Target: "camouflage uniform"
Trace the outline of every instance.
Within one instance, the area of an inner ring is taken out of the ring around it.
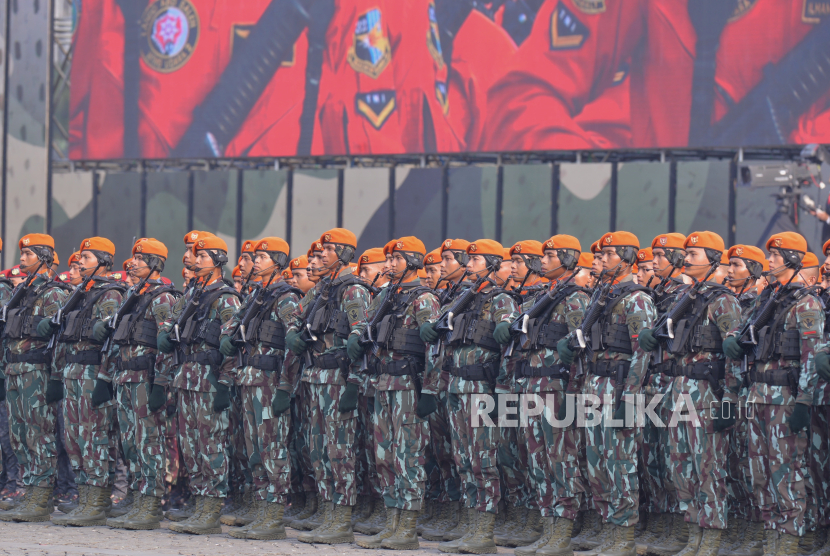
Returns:
[[[669,431],[674,485],[676,489],[681,511],[686,513],[686,521],[706,529],[725,529],[727,521],[726,455],[728,443],[728,433],[714,431],[712,409],[718,406],[721,400],[731,402],[735,409],[740,381],[740,367],[724,360],[721,346],[725,335],[741,322],[741,307],[734,295],[724,287],[706,283],[699,290],[698,300],[684,317],[695,332],[693,337],[677,350],[672,367],[675,375],[669,395],[663,401],[672,412],[682,403],[679,396],[687,396],[693,403],[700,422],[680,421],[676,427],[667,427]],[[713,383],[705,378],[707,371],[718,381]],[[726,388],[722,393],[719,382],[723,378]],[[707,365],[713,365],[714,369],[706,370]]]
[[[502,367],[508,378],[498,382],[512,385],[513,393],[539,395],[543,404],[549,397],[553,398],[553,407],[548,400],[543,414],[528,417],[528,427],[520,427],[521,443],[529,452],[530,472],[535,490],[534,496],[544,517],[556,516],[575,520],[583,504],[586,485],[579,468],[579,456],[582,437],[575,424],[567,428],[553,427],[552,422],[558,415],[550,412],[565,402],[565,392],[574,392],[575,381],[571,382],[568,375],[561,374],[562,363],[556,350],[557,342],[580,325],[589,301],[588,295],[579,287],[567,285],[556,305],[551,307],[547,317],[543,316],[528,322],[529,336],[517,339],[516,356],[505,360]],[[522,307],[523,312],[529,311],[539,299],[549,294],[547,289],[526,299]]]
[[[418,335],[420,326],[437,318],[439,305],[435,294],[421,285],[420,280],[416,278],[401,285],[399,291],[392,293],[388,287],[372,301],[369,311],[370,318],[389,295],[394,295],[392,308],[378,326],[378,330],[388,330],[387,337],[378,337],[378,350],[375,356],[377,373],[371,381],[375,391],[374,422],[373,432],[375,451],[375,461],[386,508],[416,511],[421,509],[426,478],[425,467],[425,452],[429,434],[427,420],[419,418],[415,411],[420,392],[420,377],[428,349]]]
[[[179,349],[184,352],[183,363],[178,367],[173,380],[173,386],[178,392],[177,424],[180,436],[180,449],[185,469],[189,476],[191,492],[196,495],[222,499],[227,495],[228,481],[228,463],[226,453],[227,432],[229,424],[228,412],[215,413],[213,407],[217,383],[229,387],[233,384],[232,371],[235,359],[224,360],[218,349],[218,334],[213,345],[203,338],[196,339],[189,345],[184,339]],[[239,306],[239,298],[220,279],[208,285],[202,293],[202,300],[218,295],[217,290],[224,289],[222,293],[193,318],[202,318],[223,324],[230,320]],[[160,331],[171,333],[176,320],[196,291],[191,288],[175,305],[170,319],[160,327]]]
[[[100,344],[91,338],[92,325],[95,321],[109,319],[114,315],[121,303],[123,290],[108,278],[94,277],[78,308],[65,316],[64,325],[60,332],[59,340],[66,348],[57,352],[53,364],[54,376],[63,378],[65,389],[63,407],[65,423],[64,443],[74,472],[76,484],[104,488],[111,484],[110,475],[114,469],[110,462],[111,430],[116,409],[114,397],[97,407],[92,404],[92,394],[99,379],[112,384],[115,368],[114,358],[102,353]]]
[[[375,419],[375,389],[367,380],[362,387],[358,402],[358,428],[356,436],[356,475],[358,494],[370,498],[379,500],[383,498],[383,490],[379,481],[375,457],[375,440],[373,434]]]
[[[342,321],[349,330],[342,329],[338,333],[332,327],[317,335],[317,341],[308,344],[313,364],[303,370],[302,381],[308,384],[308,404],[310,417],[307,423],[308,431],[309,453],[313,466],[318,492],[324,500],[333,502],[337,505],[354,506],[356,502],[355,463],[354,451],[357,414],[357,410],[341,413],[338,409],[339,398],[346,387],[347,380],[359,385],[362,381],[351,370],[350,362],[345,349],[348,335],[362,332],[366,320],[370,297],[368,289],[354,278],[350,268],[344,268],[332,282],[327,279],[321,280],[303,299],[288,331],[304,331],[303,317],[307,317],[317,298],[330,286],[338,290],[338,295],[329,298],[332,310],[345,312],[346,320]]]
[[[67,296],[66,291],[58,287],[44,275],[39,275],[31,284],[26,296],[17,309],[9,312],[3,336],[4,344],[3,366],[0,370],[0,377],[6,379],[7,400],[11,443],[22,470],[24,485],[47,488],[53,487],[57,468],[55,437],[57,406],[46,404],[45,393],[50,374],[51,355],[46,351],[47,340],[39,337],[36,331],[37,323],[43,318],[52,318]],[[15,325],[13,316],[30,312],[31,317]]]
[[[148,285],[132,314],[123,316],[112,342],[118,345],[118,354],[115,360],[115,374],[113,382],[116,386],[118,406],[118,421],[124,453],[132,478],[129,488],[142,494],[159,498],[165,495],[165,483],[166,456],[164,448],[167,425],[166,407],[154,412],[149,411],[148,400],[151,388],[156,385],[167,389],[172,375],[172,355],[160,354],[157,348],[145,344],[154,343],[158,327],[170,318],[176,298],[169,290],[162,293],[154,293],[161,285]]]
[[[446,371],[440,371],[438,393],[437,410],[428,416],[430,443],[439,477],[440,485],[440,491],[437,497],[437,501],[443,503],[460,500],[461,494],[460,479],[453,455],[452,440],[449,418],[448,395],[446,388],[449,379]]]

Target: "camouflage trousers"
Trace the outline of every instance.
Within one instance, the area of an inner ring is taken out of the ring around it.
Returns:
[[[642,487],[646,497],[645,511],[657,513],[679,513],[679,506],[677,500],[677,493],[671,475],[671,469],[670,432],[668,427],[657,427],[650,419],[646,419],[643,431],[643,440],[641,448],[642,482]],[[662,421],[667,424],[671,417],[671,412],[661,404],[655,409]],[[645,404],[651,403],[651,399],[646,399]]]
[[[226,453],[227,432],[229,427],[229,418],[227,410],[217,414],[213,409],[215,393],[209,392],[202,392],[180,389],[178,395],[177,423],[179,431],[179,446],[185,471],[188,475],[191,492],[195,495],[223,498],[227,496],[228,486],[228,461]]]
[[[585,427],[587,474],[587,480],[593,499],[593,507],[605,522],[625,527],[636,525],[639,520],[639,479],[637,471],[642,431],[637,427],[625,428],[608,426],[604,417],[599,424]]]
[[[252,471],[249,465],[249,455],[246,450],[244,426],[244,409],[240,391],[242,387],[235,385],[230,388],[231,398],[231,405],[229,409],[229,422],[227,448],[227,454],[229,469],[229,492],[243,492],[245,485],[252,483]]]
[[[766,529],[776,529],[791,535],[803,536],[805,529],[806,495],[805,476],[808,471],[806,457],[808,434],[805,429],[793,435],[787,423],[795,405],[751,404],[748,419],[748,454],[753,487]]]
[[[807,529],[811,529],[817,526],[822,527],[830,527],[830,404],[820,406],[813,406],[811,412],[811,422],[807,454],[809,469],[809,479],[807,483],[808,507]]]
[[[555,427],[551,424],[556,415],[551,412],[551,407],[546,404],[541,415],[528,416],[528,427],[521,427],[522,437],[519,444],[524,445],[529,453],[529,475],[535,490],[531,495],[537,500],[540,511],[544,517],[556,516],[574,520],[583,506],[586,487],[584,478],[580,469],[579,458],[583,440],[581,432],[575,425],[565,428]],[[554,396],[554,407],[558,408],[564,401],[564,392],[545,392],[541,396]]]
[[[111,435],[115,413],[115,401],[111,399],[100,406],[94,407],[92,403],[92,396],[96,383],[96,379],[64,379],[65,395],[63,406],[65,425],[64,443],[74,472],[76,484],[104,488],[111,484],[110,473],[114,471],[115,456],[117,455],[117,434]]]
[[[23,485],[27,486],[50,487],[54,485],[57,467],[56,436],[57,408],[55,404],[50,405],[45,402],[45,392],[49,374],[49,370],[35,370],[17,375],[6,376],[7,402],[11,445],[22,472]]]
[[[729,499],[729,505],[730,515],[746,520],[757,522],[761,521],[760,511],[752,487],[748,454],[748,422],[745,407],[736,416],[736,422],[733,428],[728,431],[729,443],[729,448],[727,456],[727,488]]]
[[[129,488],[146,495],[161,498],[165,493],[165,454],[164,445],[166,429],[166,412],[164,407],[153,414],[147,406],[150,388],[149,382],[130,382],[117,386],[118,418],[124,455],[132,478]]]
[[[295,396],[292,400],[292,420],[291,424],[292,438],[292,450],[296,453],[292,460],[292,474],[299,474],[302,491],[309,493],[317,493],[317,485],[314,474],[314,469],[310,454],[309,425],[311,421],[311,413],[309,383],[300,382]],[[297,466],[293,467],[294,460],[298,461]]]
[[[425,468],[425,451],[429,436],[427,420],[419,418],[415,412],[419,394],[413,390],[397,390],[395,391],[377,391],[375,396],[374,423],[373,429],[375,453],[375,461],[386,507],[414,511],[420,511],[424,495],[426,477]]]
[[[278,416],[273,415],[271,405],[279,380],[279,373],[269,373],[269,382],[256,386],[239,386],[242,410],[245,450],[249,457],[248,466],[251,470],[255,500],[264,500],[270,503],[286,504],[290,485],[291,464],[287,444],[289,437],[290,414],[285,412]]]
[[[357,423],[357,410],[341,413],[338,409],[341,394],[345,389],[345,385],[308,383],[310,417],[308,428],[309,453],[313,466],[318,492],[326,501],[331,501],[339,505],[352,506],[356,505],[355,460],[354,446]]]
[[[380,500],[383,496],[383,490],[380,484],[378,474],[375,457],[375,439],[373,434],[375,423],[375,396],[367,396],[360,394],[358,402],[358,429],[356,433],[356,471],[357,491],[359,495],[366,496]]]
[[[172,485],[177,483],[181,472],[178,427],[177,414],[167,415],[167,407],[163,408],[165,424],[164,429],[164,444],[165,482]],[[168,399],[167,404],[175,408],[177,405],[178,394],[176,389],[170,388],[168,392]]]
[[[727,497],[725,457],[728,445],[728,434],[714,431],[711,413],[707,409],[697,411],[700,420],[699,427],[692,422],[680,421],[676,427],[668,427],[672,464],[672,476],[681,511],[685,512],[687,522],[700,525],[702,528],[725,529],[727,521]]]
[[[523,442],[518,442],[522,434],[517,426],[499,427],[498,458],[498,466],[500,474],[500,482],[504,497],[509,505],[526,507],[530,509],[538,509],[538,502],[535,496],[530,494],[536,489],[531,485],[532,478],[528,472],[529,465],[528,460],[528,446]]]
[[[501,488],[498,461],[499,428],[484,426],[483,422],[476,429],[472,425],[472,415],[481,411],[485,408],[484,400],[479,400],[475,404],[476,394],[449,394],[458,396],[459,408],[454,410],[450,408],[450,423],[452,434],[452,444],[457,468],[466,490],[464,499],[466,506],[484,512],[496,513],[501,497]]]
[[[448,409],[448,393],[444,390],[439,393],[437,406],[439,408],[428,417],[430,438],[430,444],[435,460],[436,467],[440,477],[441,488],[437,500],[441,502],[457,501],[461,498],[460,479],[453,455],[452,439]]]

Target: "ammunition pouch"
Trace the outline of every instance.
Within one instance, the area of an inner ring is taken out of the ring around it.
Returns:
[[[186,323],[181,338],[183,344],[190,345],[197,344],[203,342],[213,348],[218,348],[219,345],[222,323],[220,319],[207,319],[199,320],[192,316]]]
[[[412,329],[398,328],[392,333],[391,340],[388,344],[392,351],[406,355],[418,357],[423,360],[425,357],[427,347],[424,341],[420,337],[420,332],[416,329]]]
[[[413,376],[418,374],[424,370],[424,363],[413,358],[404,358],[404,359],[392,361],[387,363],[378,362],[376,366],[376,372],[380,375],[384,374],[392,376],[405,376],[409,375]]]
[[[284,325],[280,322],[269,320],[263,320],[257,331],[257,339],[263,346],[274,349],[285,350],[285,330]]]
[[[65,318],[65,325],[58,339],[62,343],[73,343],[81,341],[94,341],[91,337],[93,327],[98,320],[89,318],[88,311],[83,309],[69,312]]]
[[[568,381],[570,378],[570,373],[563,367],[532,367],[528,361],[520,361],[515,370],[515,374],[517,378],[545,378],[558,379]]]
[[[616,378],[620,367],[624,367],[622,371],[623,378],[627,378],[630,368],[630,361],[599,361],[597,362],[589,362],[587,366],[589,373],[599,377],[607,377]]]
[[[722,360],[715,360],[711,361],[705,361],[686,366],[677,366],[678,376],[684,376],[691,379],[698,380],[706,380],[712,383],[716,383],[724,379],[725,373],[725,362]]]
[[[102,360],[102,354],[100,350],[87,350],[74,353],[67,353],[65,356],[65,361],[70,364],[93,365],[100,365]]]
[[[345,339],[350,333],[351,329],[348,316],[345,311],[337,310],[333,310],[327,305],[315,311],[310,324],[309,330],[317,336],[330,332]]]
[[[454,376],[467,380],[474,381],[487,381],[490,385],[492,389],[495,385],[498,374],[499,360],[497,359],[488,363],[479,363],[457,367],[454,366],[450,367],[450,373]]]
[[[604,323],[600,320],[593,325],[591,330],[592,348],[594,352],[608,351],[625,354],[632,354],[633,352],[628,328],[625,324],[617,323],[616,324]]]
[[[119,371],[154,371],[156,356],[154,355],[144,355],[131,359],[125,360],[119,357],[115,363],[116,369]]]
[[[663,362],[653,365],[653,373],[660,373],[666,376],[671,377],[675,377],[680,376],[679,368],[675,359],[669,359]]]
[[[782,359],[792,361],[800,361],[801,357],[801,341],[800,332],[796,329],[779,332],[775,332],[771,326],[765,326],[758,332],[758,343],[755,347],[755,357],[756,361],[761,362],[773,361]]]
[[[448,342],[452,346],[473,344],[491,351],[501,351],[501,346],[494,340],[493,333],[497,324],[488,320],[474,318],[474,314],[471,311],[460,315],[454,319],[454,329],[451,333]]]
[[[243,355],[241,367],[249,366],[265,372],[277,372],[282,369],[283,357],[271,355]]]
[[[773,386],[789,386],[792,391],[792,395],[797,395],[798,389],[798,382],[800,370],[798,367],[789,367],[787,368],[763,371],[751,370],[749,374],[750,383],[764,383]]]
[[[12,339],[18,339],[31,338],[40,339],[36,331],[38,325],[43,319],[48,317],[30,315],[31,311],[24,308],[17,308],[9,311],[4,330],[5,336]]]
[[[668,342],[668,352],[675,355],[683,355],[690,352],[693,353],[705,352],[710,353],[722,353],[722,340],[719,328],[715,325],[700,325],[694,326],[693,320],[687,319],[683,319],[677,323],[674,332],[675,338]]]
[[[218,366],[222,364],[224,357],[218,349],[210,349],[212,350],[200,351],[196,353],[187,354],[184,358],[184,363],[196,363],[202,365]]]
[[[532,344],[532,349],[538,349],[543,347],[551,349],[556,349],[557,345],[560,340],[568,335],[569,331],[568,327],[566,323],[553,322],[549,322],[539,327],[539,331]]]
[[[112,338],[113,343],[120,345],[140,345],[157,349],[156,339],[158,334],[158,329],[154,319],[147,319],[140,317],[137,321],[133,319],[131,314],[130,318],[122,319],[118,324],[118,326]]]
[[[345,349],[340,349],[321,355],[312,355],[312,362],[313,366],[322,369],[341,369],[341,371],[347,370],[351,362],[351,361]]]
[[[7,363],[49,364],[52,359],[50,351],[39,351],[33,350],[18,354],[14,354],[9,350],[7,348],[5,358]]]
[[[383,318],[377,327],[375,342],[379,345],[386,345],[391,339],[398,323],[397,315],[393,314],[389,314],[384,317]]]

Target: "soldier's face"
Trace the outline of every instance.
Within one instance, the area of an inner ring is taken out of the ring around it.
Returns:
[[[214,269],[214,264],[212,259],[207,250],[201,250],[196,253],[194,264],[197,269],[195,273],[196,277],[202,277],[210,275]]]
[[[234,284],[234,288],[236,291],[241,293],[243,285],[244,279],[239,276],[235,276],[233,279]]]
[[[683,273],[697,280],[703,279],[710,269],[710,262],[703,248],[689,247],[686,252],[685,263],[689,265],[685,267]]]
[[[311,275],[319,279],[319,277],[326,273],[324,265],[321,256],[321,252],[314,251],[309,259],[308,270]]]
[[[456,259],[452,251],[446,250],[442,253],[441,272],[441,276],[445,278],[454,274],[460,269],[460,265]]]
[[[770,274],[773,279],[781,283],[786,283],[791,277],[794,271],[793,269],[785,268],[785,261],[781,252],[775,248],[771,248],[767,259],[769,263]]]
[[[830,273],[824,272],[826,273],[822,274],[821,287],[825,289],[830,288]]]
[[[745,280],[750,277],[750,273],[746,265],[744,260],[738,257],[731,257],[727,271],[727,277],[730,283],[738,286],[742,286]]]
[[[392,258],[391,254],[387,254],[385,258],[385,262],[383,264],[382,268],[382,272],[388,275],[389,273],[392,269]]]
[[[183,257],[183,264],[186,269],[192,270],[194,265],[195,257],[192,250],[193,243],[187,243],[186,246],[186,251]]]
[[[554,249],[545,249],[544,255],[541,259],[541,268],[545,277],[551,279],[556,279],[562,276],[566,271],[562,266],[561,260],[558,255],[558,250]]]
[[[251,264],[251,268],[253,271],[255,276],[260,276],[264,278],[270,277],[271,273],[275,270],[275,264],[267,252],[262,251],[256,253],[253,261]],[[240,270],[243,278],[248,277],[242,269],[240,263]]]
[[[578,272],[574,278],[573,281],[577,286],[582,287],[593,287],[594,278],[592,276],[590,270],[585,268],[577,267],[576,269]]]
[[[391,257],[390,265],[390,269],[393,275],[398,278],[405,272],[407,271],[407,264],[405,259],[400,252],[394,252]]]
[[[31,249],[27,248],[22,248],[19,260],[20,266],[21,271],[26,272],[34,271],[34,270],[39,263],[37,256]]]
[[[250,253],[244,253],[240,255],[238,260],[238,264],[242,278],[247,278],[250,273],[254,267],[254,261]]]
[[[519,254],[515,254],[511,256],[510,265],[510,278],[516,281],[521,281],[526,276],[528,269],[524,260]]]
[[[612,275],[622,262],[614,247],[604,247],[600,255],[602,270],[609,271]]]
[[[649,284],[649,280],[654,277],[653,262],[638,262],[637,283],[641,285],[645,286]],[[654,281],[652,279],[652,284]]]
[[[592,271],[598,276],[603,269],[602,256],[602,252],[594,254],[594,259],[592,263]]]
[[[653,254],[653,269],[656,275],[662,278],[669,277],[675,270],[672,266],[668,258],[666,251],[662,248],[653,248],[652,252]]]
[[[78,257],[78,259],[81,269],[81,275],[85,277],[90,275],[95,272],[98,265],[98,260],[95,255],[88,251],[82,251]]]
[[[80,272],[78,263],[74,262],[69,266],[68,276],[69,282],[73,285],[77,285],[81,283],[82,279]]]
[[[329,269],[333,269],[338,261],[338,256],[336,250],[336,246],[333,244],[327,243],[323,245],[323,250],[320,254],[320,261],[323,267]]]
[[[502,261],[500,268],[496,273],[496,281],[500,286],[504,286],[511,279],[513,268],[513,260]],[[516,284],[520,283],[521,280],[515,280]]]
[[[299,289],[305,293],[314,287],[314,281],[310,280],[308,274],[307,269],[293,269],[292,272],[296,285]]]
[[[484,257],[480,255],[470,255],[469,261],[467,265],[467,269],[475,278],[479,278],[479,273],[484,273],[486,270],[486,262]]]
[[[368,283],[372,284],[376,277],[381,272],[385,264],[386,263],[375,263],[373,264],[362,264],[360,268],[359,276]],[[379,285],[381,278],[378,278],[374,285]]]
[[[428,265],[424,267],[427,276],[426,281],[428,287],[435,289],[438,285],[439,281],[441,277],[441,271],[440,264],[435,264],[431,265]]]

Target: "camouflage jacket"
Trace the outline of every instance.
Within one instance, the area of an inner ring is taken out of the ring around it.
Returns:
[[[790,405],[796,403],[811,405],[817,402],[822,405],[826,404],[826,394],[817,392],[818,377],[813,359],[816,351],[827,348],[824,339],[824,313],[821,302],[813,293],[808,293],[796,301],[788,310],[783,320],[783,330],[798,330],[801,344],[801,355],[799,363],[782,359],[754,363],[754,370],[759,371],[793,368],[798,368],[798,392],[794,393],[789,386],[779,386],[758,382],[750,383],[747,402],[774,405]],[[758,295],[749,318],[752,318],[755,308],[766,301],[767,297],[763,295]],[[803,285],[793,283],[790,288],[804,287]],[[741,324],[729,334],[737,334]]]
[[[505,386],[499,388],[500,393],[534,393],[570,390],[571,383],[563,379],[547,377],[516,377],[515,372],[516,365],[523,364],[529,364],[531,368],[550,367],[558,368],[562,367],[561,360],[555,348],[551,347],[542,347],[529,351],[523,351],[517,337],[513,357],[503,359],[501,373],[498,383]],[[585,311],[590,300],[588,294],[581,290],[576,290],[554,307],[547,322],[567,325],[568,331],[573,332],[581,323],[584,317]],[[547,295],[549,289],[545,288],[528,297],[524,302],[521,308],[522,313],[529,311],[541,297]],[[573,376],[573,368],[570,375]]]
[[[438,395],[439,392],[447,390],[450,378],[449,372],[442,368],[445,356],[451,357],[451,349],[448,351],[442,341],[436,355],[432,355],[433,347],[431,344],[427,351],[427,356],[422,387],[422,392],[434,395]],[[472,286],[473,282],[465,281],[460,284],[455,295],[447,299],[443,304],[439,306],[438,315],[441,315],[447,311],[456,297],[465,289]],[[453,285],[449,284],[444,288],[437,288],[435,291],[439,304],[442,296]]]
[[[50,370],[50,363],[8,363],[8,354],[17,355],[39,351],[45,352],[50,338],[36,339],[36,334],[33,330],[33,338],[13,339],[4,336],[3,364],[0,368],[0,378],[13,375],[18,375],[33,371]],[[41,274],[31,282],[30,288],[35,289],[35,296],[33,306],[32,316],[50,318],[54,316],[68,295],[67,291],[58,286],[48,278],[47,274]]]
[[[267,346],[257,339],[254,343],[246,343],[244,360],[248,360],[253,356],[269,356],[278,358],[282,363],[279,389],[293,393],[298,366],[285,361],[286,357],[286,350]],[[267,312],[262,321],[270,320],[282,324],[286,330],[293,321],[294,316],[298,311],[300,299],[295,290],[288,290],[271,300],[269,307],[264,307],[259,310]],[[249,365],[241,367],[236,367],[233,372],[236,384],[243,386],[260,386],[268,383],[271,372]],[[225,324],[223,334],[229,333],[231,329],[235,329],[237,321],[246,313],[251,296],[249,295],[238,309],[234,317]],[[281,281],[269,285],[263,295],[267,295],[279,287],[285,286]],[[256,331],[248,329],[246,337],[253,337]]]
[[[235,358],[227,358],[217,365],[200,363],[195,361],[182,363],[174,372],[173,384],[175,388],[201,392],[214,392],[217,382],[230,387],[233,383],[232,371],[235,363]],[[207,320],[219,319],[222,325],[228,322],[233,316],[240,304],[239,297],[231,293],[222,293],[211,305],[207,314]],[[159,331],[171,333],[178,317],[185,308],[196,292],[195,288],[190,288],[182,297],[178,299],[169,318],[159,327]],[[191,345],[178,347],[185,356],[211,353],[212,356],[223,359],[217,347],[212,347],[204,341]],[[227,286],[220,278],[212,282],[203,291],[203,295]]]
[[[10,281],[6,280],[0,280],[0,307],[6,304],[9,300],[11,296],[13,291],[13,287]]]
[[[336,309],[347,313],[350,333],[360,335],[366,324],[371,297],[368,288],[360,282],[340,288],[340,299],[336,301]],[[314,288],[310,290],[300,302],[298,309],[294,314],[286,333],[293,331],[302,332],[305,325],[304,316],[313,305],[318,295],[321,295],[326,285],[322,279]],[[336,335],[332,330],[318,337],[317,342],[308,342],[309,349],[314,357],[335,352],[346,348],[347,339]],[[318,384],[344,384],[340,369],[322,369],[315,366],[305,368],[301,381]],[[354,365],[350,365],[347,381],[362,385],[363,381],[355,372]],[[335,280],[346,277],[352,273],[351,268],[347,267],[341,270]]]
[[[623,395],[636,395],[640,391],[649,363],[650,355],[639,346],[638,339],[640,331],[644,328],[653,328],[656,318],[656,311],[651,297],[648,293],[641,291],[635,291],[624,296],[613,308],[608,323],[613,324],[621,324],[627,327],[633,353],[629,354],[607,350],[594,353],[595,361],[621,361],[629,363],[629,369],[623,390]],[[584,393],[596,395],[603,401],[606,396],[610,401],[614,395],[614,379],[610,377],[601,377],[591,374],[587,378],[583,389]],[[633,276],[629,274],[618,283],[622,284],[633,281]],[[589,306],[585,311],[591,311]]]
[[[658,317],[662,317],[672,304],[672,301],[678,298],[687,285],[677,278],[672,278],[668,282],[661,296],[657,297],[656,293],[653,293],[654,304]],[[671,387],[674,378],[652,370],[644,388],[645,395],[667,394]],[[650,356],[650,366],[667,361],[672,357],[663,349],[662,356],[662,361],[658,360],[659,356],[659,352],[653,352]]]
[[[437,318],[439,306],[437,297],[432,291],[423,291],[403,307],[403,311],[398,318],[402,329],[418,330],[423,323],[432,322]],[[381,374],[370,377],[370,385],[379,391],[402,390],[418,390],[414,376],[409,375],[399,376],[393,376],[386,374]],[[413,357],[383,346],[378,346],[377,362],[384,364]],[[390,293],[388,286],[373,299],[368,312],[370,321],[384,300]],[[408,291],[421,287],[420,279],[416,278],[402,284],[398,290],[399,299],[409,297]],[[427,345],[424,348],[424,357],[427,358],[431,346]]]
[[[174,368],[173,364],[174,354],[162,354],[157,349],[148,346],[136,344],[114,346],[111,357],[116,360],[128,361],[145,356],[155,356],[153,383],[163,386],[168,386],[171,381]],[[153,319],[159,329],[170,319],[177,299],[171,292],[165,292],[156,296],[144,312],[143,319]],[[151,379],[145,370],[116,370],[113,382],[118,385],[135,382],[144,382]],[[149,285],[144,288],[145,292],[162,287],[158,285]],[[132,288],[124,295],[125,300],[130,295]],[[129,318],[125,314],[123,319]]]
[[[728,333],[740,324],[741,318],[740,304],[732,292],[720,292],[714,294],[706,309],[706,314],[697,324],[701,326],[716,325],[720,334],[718,342],[719,346]],[[678,397],[683,394],[688,394],[698,410],[711,407],[717,402],[718,397],[709,381],[693,379],[685,376],[674,377],[671,387],[671,393],[665,400],[669,409],[673,409]],[[736,403],[742,379],[740,372],[740,365],[728,359],[724,373],[724,391],[721,397]],[[695,353],[689,352],[674,356],[677,366],[686,366],[705,361],[722,361],[726,359],[722,352],[699,351]],[[713,289],[708,282],[700,288],[699,295],[705,296]]]
[[[73,342],[59,342],[65,345],[64,349],[56,351],[53,363],[53,373],[62,374],[63,379],[102,379],[108,382],[112,381],[115,370],[115,358],[101,353],[101,364],[86,364],[66,361],[69,357],[86,352],[101,352],[102,344],[89,339]],[[95,301],[90,317],[94,321],[109,319],[115,314],[123,299],[123,294],[120,289],[110,288]],[[109,279],[100,279],[96,277],[91,283],[87,290],[87,295],[95,295],[95,291],[111,286],[114,282]],[[66,328],[65,321],[61,333]]]

